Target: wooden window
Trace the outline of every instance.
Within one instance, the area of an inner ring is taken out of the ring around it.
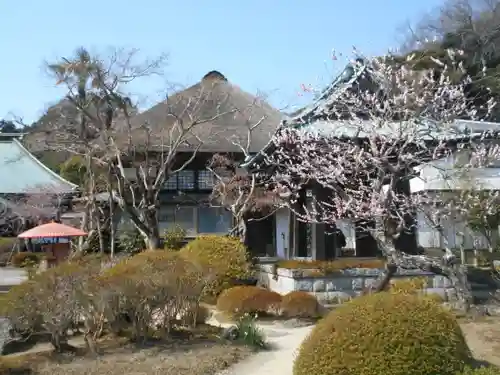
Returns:
[[[195,211],[196,207],[192,206],[161,206],[159,212],[159,219],[158,217],[160,233],[163,234],[166,230],[179,226],[186,231],[186,235],[189,236],[195,235],[196,233]]]
[[[170,206],[164,205],[159,209],[159,228],[161,233],[177,225],[186,230],[186,236],[192,236],[199,234],[224,234],[228,233],[232,226],[232,216],[229,211],[222,208],[205,206],[190,206],[174,205]]]
[[[215,182],[215,177],[213,173],[211,171],[207,170],[201,170],[199,171],[198,172],[198,188],[201,190],[212,190],[214,186]]]
[[[191,170],[183,170],[177,173],[178,183],[178,190],[193,190],[195,187],[195,171]]]
[[[192,170],[182,170],[175,174],[170,177],[164,184],[164,189],[169,190],[181,190],[179,191],[194,190],[195,186],[196,179],[195,181],[196,172]]]
[[[197,229],[198,233],[228,233],[231,228],[232,220],[232,216],[230,212],[222,208],[216,207],[207,207],[201,206],[197,208],[198,213],[197,222]]]
[[[171,175],[169,179],[165,181],[163,187],[167,190],[177,190],[177,175]]]

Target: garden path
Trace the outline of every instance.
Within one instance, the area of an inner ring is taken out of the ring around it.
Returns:
[[[265,334],[266,338],[272,349],[268,351],[263,351],[246,359],[223,371],[218,375],[292,375],[293,364],[296,352],[302,342],[312,330],[312,325],[297,327],[289,322],[276,322],[274,323],[268,323],[258,324]],[[218,325],[217,321],[208,323]],[[230,324],[219,324],[223,326],[230,326]]]

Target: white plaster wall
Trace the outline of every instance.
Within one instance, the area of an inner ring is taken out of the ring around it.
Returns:
[[[349,220],[338,220],[336,223],[337,227],[341,230],[346,238],[346,244],[345,249],[355,249],[356,238],[355,237],[355,228],[353,223]]]
[[[441,218],[440,225],[442,226],[444,236],[441,235],[438,230],[434,228],[434,224],[424,213],[420,212],[417,215],[417,232],[418,244],[425,248],[441,248],[448,247],[454,249],[463,248],[467,250],[472,249],[486,249],[489,247],[487,238],[479,232],[474,232],[463,223],[455,221],[451,218]]]
[[[441,239],[438,230],[434,229],[431,221],[421,212],[417,212],[417,233],[418,245],[424,248],[441,248]]]
[[[473,187],[477,189],[500,189],[500,160],[492,160],[487,168],[476,168],[466,172],[460,166],[468,163],[471,156],[465,151],[461,151],[449,157],[434,161],[416,168],[420,175],[410,180],[411,191],[416,192],[430,190],[435,190],[464,189]]]
[[[278,258],[287,258],[289,250],[288,248],[289,244],[289,212],[287,208],[282,208],[275,212],[276,244],[276,254]]]

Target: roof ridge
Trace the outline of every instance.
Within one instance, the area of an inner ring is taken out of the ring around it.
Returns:
[[[313,103],[298,111],[295,115],[290,117],[290,122],[294,125],[299,126],[310,120],[316,110],[326,104],[330,103],[339,96],[343,92],[353,85],[356,80],[361,77],[363,73],[367,71],[369,63],[365,58],[359,57],[353,62],[347,63],[343,70],[332,80],[332,82],[323,89],[319,97],[313,101]]]

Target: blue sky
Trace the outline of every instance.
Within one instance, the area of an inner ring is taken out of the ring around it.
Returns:
[[[44,61],[52,61],[60,56],[69,56],[75,48],[81,45],[94,50],[102,50],[111,46],[140,49],[142,56],[153,57],[165,52],[170,55],[166,78],[171,82],[186,85],[194,83],[210,70],[219,70],[233,83],[252,93],[258,90],[269,95],[269,102],[279,108],[291,108],[306,99],[297,95],[301,84],[322,86],[341,69],[344,62],[333,62],[330,56],[333,49],[349,56],[353,45],[365,54],[370,55],[381,53],[397,45],[397,28],[409,19],[415,19],[439,5],[441,0],[362,0],[352,1],[330,0],[239,0],[235,1],[219,0],[206,1],[200,0],[144,0],[140,1],[96,0],[75,1],[61,0],[0,0],[0,45],[2,49],[0,64],[0,118],[6,118],[13,114],[23,117],[26,123],[36,120],[48,105],[58,100],[62,94],[44,72]],[[134,88],[151,102],[159,100],[165,82],[148,80]]]

